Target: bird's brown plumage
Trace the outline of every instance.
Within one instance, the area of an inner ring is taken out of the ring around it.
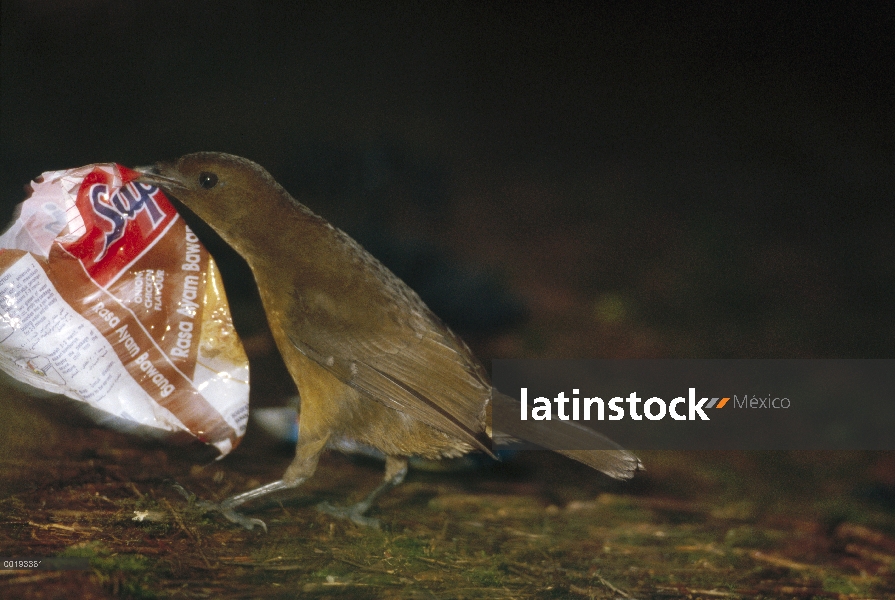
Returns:
[[[492,389],[484,370],[463,342],[426,307],[421,298],[352,239],[292,198],[262,167],[246,159],[221,153],[199,153],[184,156],[174,163],[159,165],[144,179],[160,185],[218,232],[222,238],[246,259],[256,279],[274,338],[303,399],[297,455],[283,479],[285,488],[310,476],[328,439],[334,435],[346,436],[373,446],[392,458],[416,455],[432,458],[457,456],[476,448],[489,451],[489,413]],[[636,457],[620,449],[567,454],[615,477],[629,477],[640,465]]]

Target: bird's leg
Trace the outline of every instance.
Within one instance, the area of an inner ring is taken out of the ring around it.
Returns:
[[[379,520],[364,515],[383,494],[403,482],[408,470],[408,458],[387,456],[386,461],[386,467],[384,479],[365,499],[355,505],[344,507],[336,507],[326,502],[318,504],[317,509],[337,518],[347,518],[358,525],[379,528]]]
[[[229,497],[218,503],[200,501],[195,504],[201,508],[219,512],[230,521],[251,530],[258,524],[267,532],[266,524],[260,519],[247,517],[234,509],[245,503],[268,495],[272,493],[297,487],[313,475],[316,469],[321,454],[329,437],[327,434],[323,439],[311,440],[306,437],[300,437],[297,445],[295,458],[286,471],[282,479]],[[189,494],[182,487],[178,486],[180,492],[190,500]]]

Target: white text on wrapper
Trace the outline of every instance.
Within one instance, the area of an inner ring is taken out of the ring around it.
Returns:
[[[184,277],[184,283],[180,303],[176,312],[190,319],[195,319],[199,305],[197,301],[200,282],[200,274],[189,274]],[[170,356],[188,359],[194,336],[193,335],[194,322],[183,320],[178,325],[178,329],[174,347],[170,351]],[[185,271],[200,271],[201,257],[201,248],[198,237],[186,226],[185,231],[185,258],[181,268]]]

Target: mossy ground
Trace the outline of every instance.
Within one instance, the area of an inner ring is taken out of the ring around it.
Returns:
[[[375,514],[383,522],[383,530],[362,529],[315,511],[319,500],[355,501],[381,477],[379,465],[330,454],[321,464],[317,477],[293,497],[259,504],[250,513],[267,521],[268,533],[241,530],[213,513],[202,514],[171,487],[174,479],[204,498],[218,498],[278,476],[289,454],[261,443],[247,443],[229,460],[202,467],[104,430],[71,430],[65,456],[39,458],[43,451],[31,454],[36,475],[0,500],[0,555],[89,557],[89,571],[3,571],[0,576],[3,597],[157,598],[744,598],[895,598],[895,518],[880,475],[892,466],[892,455],[880,453],[643,453],[648,470],[629,483],[615,483],[567,460],[544,453],[523,453],[512,461],[464,473],[411,473],[406,483],[385,498]]]

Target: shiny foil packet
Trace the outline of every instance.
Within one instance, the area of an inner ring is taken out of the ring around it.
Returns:
[[[214,261],[159,188],[137,181],[139,173],[116,164],[98,164],[65,171],[47,172],[31,184],[32,193],[18,208],[18,217],[0,239],[0,368],[19,382],[86,403],[99,418],[123,429],[176,439],[196,439],[216,447],[223,457],[240,442],[248,421],[249,363],[233,325],[220,276]]]

